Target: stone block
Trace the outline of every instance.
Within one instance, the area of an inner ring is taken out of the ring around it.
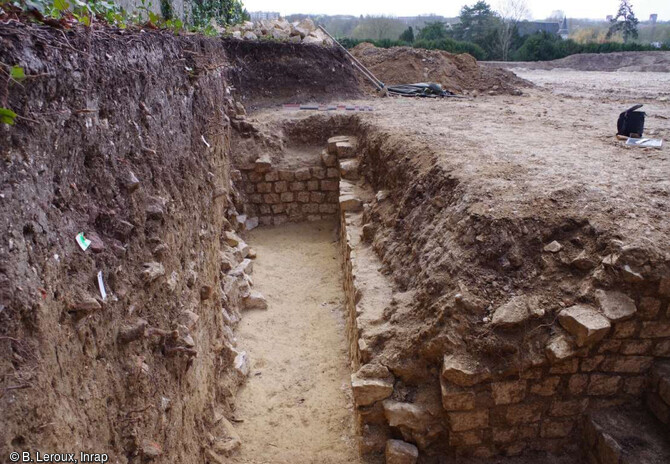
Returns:
[[[538,403],[531,404],[520,404],[508,406],[505,412],[505,419],[509,424],[514,425],[536,422],[540,420],[542,409],[542,404]]]
[[[253,194],[249,196],[249,201],[253,204],[262,204],[263,202],[263,196],[260,194]]]
[[[314,180],[315,179],[321,180],[326,178],[326,174],[327,172],[325,168],[321,167],[312,167],[311,169],[310,167],[311,176]]]
[[[572,395],[580,395],[584,393],[588,384],[588,374],[575,374],[570,377],[568,383],[568,392]]]
[[[577,373],[579,366],[579,358],[572,358],[572,359],[558,363],[552,366],[549,370],[549,374],[566,374]]]
[[[350,180],[357,180],[360,178],[359,173],[359,161],[356,159],[349,159],[347,160],[340,160],[339,163],[340,174],[342,178]]]
[[[507,302],[499,307],[493,312],[492,319],[492,324],[497,327],[508,328],[516,327],[524,324],[534,317],[542,317],[544,314],[544,309],[540,307],[537,298],[529,297],[525,295],[521,295],[512,298]]]
[[[273,204],[280,203],[280,198],[278,194],[272,193],[268,193],[263,196],[264,202],[271,205]]]
[[[307,181],[307,190],[310,191],[318,191],[319,189],[319,181],[317,180],[311,180]]]
[[[597,369],[603,361],[604,361],[605,357],[601,355],[597,355],[589,358],[585,358],[581,360],[581,372],[591,372]]]
[[[268,215],[264,215],[263,217],[262,215],[259,219],[261,225],[268,226],[273,224],[273,220],[272,216]]]
[[[355,147],[351,142],[338,142],[334,145],[336,145],[337,155],[339,159],[347,158],[351,158],[355,156]]]
[[[447,381],[462,387],[470,387],[482,382],[490,378],[490,372],[481,368],[476,360],[465,354],[450,354],[443,357],[443,365],[441,375]]]
[[[533,439],[539,436],[539,424],[535,423],[535,424],[520,425],[518,428],[518,439]]]
[[[251,183],[249,183],[245,185],[244,189],[245,193],[250,194],[252,194],[256,192],[256,188],[255,184]]]
[[[570,333],[575,337],[577,346],[580,347],[591,345],[601,340],[606,336],[609,331],[611,326],[609,320],[592,307],[584,305],[575,305],[561,311],[558,316],[560,324]]]
[[[328,153],[332,154],[333,155],[337,155],[337,146],[336,144],[340,142],[345,142],[349,141],[349,137],[347,136],[336,136],[328,139],[327,143],[327,147]]]
[[[661,296],[670,296],[670,277],[668,277],[660,280],[658,292]]]
[[[657,318],[661,307],[661,301],[655,298],[647,297],[643,297],[640,302],[638,310],[638,316],[644,319],[652,320]]]
[[[431,421],[431,414],[423,407],[415,404],[386,399],[383,402],[384,414],[390,426],[395,427],[405,427],[412,430],[419,431],[425,430]]]
[[[321,156],[322,164],[327,167],[333,167],[337,165],[337,158],[336,154],[332,154],[327,151],[328,150],[323,150],[321,154]]]
[[[449,384],[442,379],[441,382],[442,405],[446,411],[458,411],[471,410],[475,408],[475,395],[473,391],[460,388]]]
[[[302,168],[295,171],[295,177],[296,181],[306,181],[312,178],[311,173],[309,168]]]
[[[468,430],[470,431],[458,432],[451,432],[449,435],[449,445],[453,447],[458,447],[471,446],[478,445],[482,443],[482,430]]]
[[[670,357],[670,340],[662,340],[664,341],[659,341],[655,343],[652,353],[654,356],[663,357]]]
[[[530,389],[531,393],[536,394],[542,396],[551,396],[555,394],[558,386],[560,382],[560,376],[551,376],[533,384]]]
[[[264,174],[262,173],[256,172],[253,172],[249,173],[249,181],[253,183],[263,182],[264,178]]]
[[[338,210],[337,205],[331,204],[319,204],[319,211],[320,213],[333,214],[337,212]]]
[[[273,214],[272,213],[271,205],[270,205],[263,204],[259,206],[260,214],[265,215]],[[263,225],[267,225],[269,224],[265,224]],[[261,224],[263,224],[262,221]]]
[[[300,191],[302,192],[297,192],[297,196],[296,197],[298,202],[301,203],[309,203],[311,199],[311,195],[310,192],[304,191]]]
[[[596,396],[606,396],[615,395],[619,390],[623,381],[620,376],[615,376],[600,374],[591,374],[587,391],[589,395]]]
[[[322,180],[321,182],[320,180],[321,190],[326,191],[338,191],[339,189],[339,182],[335,180]]]
[[[571,432],[574,426],[574,423],[570,421],[558,421],[546,420],[542,423],[541,432],[541,437],[546,438],[560,438],[567,437]]]
[[[486,409],[477,410],[464,412],[449,412],[448,415],[451,432],[459,432],[488,427],[489,421],[489,411]]]
[[[355,403],[359,406],[366,406],[371,405],[378,401],[388,398],[393,392],[393,382],[387,379],[370,379],[361,377],[356,374],[351,374],[351,385]]]
[[[278,180],[279,176],[277,171],[272,171],[265,173],[264,180],[267,182],[274,182]]]
[[[273,217],[273,224],[276,225],[280,225],[285,223],[288,222],[288,216],[281,214]]]
[[[258,173],[265,173],[271,170],[272,165],[270,157],[268,155],[264,155],[256,160],[254,164],[254,170]]]
[[[600,289],[595,291],[595,297],[604,315],[612,322],[620,322],[631,318],[637,311],[636,305],[632,299],[623,293],[616,291],[605,291]]]
[[[311,192],[309,197],[309,201],[315,203],[323,203],[325,200],[325,194],[322,192]]]
[[[305,182],[291,182],[289,186],[291,192],[292,191],[302,191],[306,190],[306,186]]]
[[[551,405],[549,411],[549,415],[553,417],[560,417],[577,416],[583,413],[588,406],[588,399],[572,399],[570,400],[554,400]]]
[[[622,340],[617,340],[609,339],[602,342],[598,348],[597,352],[600,354],[604,353],[608,353],[613,354],[618,353],[622,344]]]
[[[571,338],[567,335],[563,333],[560,333],[551,338],[548,342],[545,348],[545,352],[551,363],[560,363],[576,356],[577,352]]]
[[[358,211],[362,210],[363,204],[361,200],[353,195],[341,195],[339,198],[339,203],[341,211]]]
[[[272,184],[268,182],[261,182],[257,184],[256,185],[256,189],[258,193],[271,193],[272,191]]]
[[[419,453],[417,447],[409,443],[398,440],[389,440],[386,442],[385,455],[385,464],[415,464],[417,461]]]
[[[520,402],[525,398],[526,394],[527,380],[519,380],[517,381],[493,382],[491,385],[493,401],[497,405],[511,404]]]
[[[285,193],[281,193],[280,198],[281,201],[285,203],[289,203],[294,201],[294,193],[292,192],[283,192]]]
[[[317,214],[319,211],[319,206],[318,204],[314,204],[308,203],[310,204],[303,204],[302,206],[302,210],[304,213],[311,214]]]
[[[518,429],[515,427],[493,427],[492,430],[491,436],[494,443],[508,443],[514,441],[517,437],[518,433]]]
[[[641,397],[644,393],[646,388],[647,380],[643,375],[638,377],[631,377],[624,379],[623,391],[628,394],[634,396]]]
[[[339,169],[335,168],[328,168],[326,172],[326,174],[327,178],[332,179],[339,179],[340,175],[340,173]]]
[[[277,193],[283,193],[288,191],[288,185],[287,181],[278,181],[274,183],[274,192]]]
[[[642,327],[640,333],[640,338],[670,338],[670,322],[652,321],[654,322],[643,322]]]
[[[251,291],[249,295],[243,299],[242,303],[244,308],[248,310],[255,309],[263,310],[268,309],[268,305],[266,300],[264,296],[260,292],[256,291]]]
[[[295,175],[293,171],[281,170],[279,171],[278,172],[279,180],[289,182],[294,181],[295,177]]]
[[[644,355],[650,352],[652,348],[653,344],[652,340],[646,339],[648,340],[627,340],[623,341],[619,352],[624,355]]]
[[[624,373],[641,373],[647,371],[651,366],[653,361],[653,357],[635,356],[614,356],[610,357],[607,357],[600,367],[600,370],[605,372]]]
[[[274,204],[271,206],[273,215],[274,214],[280,214],[285,212],[286,210],[286,205],[281,203],[278,204]]]
[[[639,321],[630,320],[628,321],[622,322],[615,324],[613,333],[612,337],[616,339],[631,338],[635,336],[639,327]]]

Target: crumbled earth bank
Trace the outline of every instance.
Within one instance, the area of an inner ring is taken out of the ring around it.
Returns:
[[[248,130],[243,102],[252,105],[281,88],[285,97],[321,100],[345,88],[347,97],[357,95],[356,81],[337,50],[301,44],[240,45],[238,41],[146,31],[132,32],[96,28],[65,32],[35,25],[0,24],[0,63],[22,66],[29,77],[18,84],[1,75],[0,102],[19,114],[15,126],[0,125],[0,406],[0,454],[4,462],[10,451],[74,452],[80,450],[110,454],[114,463],[154,460],[185,463],[222,462],[241,445],[233,424],[235,393],[248,372],[248,356],[233,335],[242,308],[262,305],[264,300],[251,289],[249,248],[235,232],[254,225],[238,214],[239,195],[230,179],[232,134]],[[245,76],[250,69],[265,79],[274,72],[284,76],[281,82],[252,81]],[[91,242],[84,252],[76,241],[79,232]],[[98,275],[105,287],[106,299],[100,291]]]

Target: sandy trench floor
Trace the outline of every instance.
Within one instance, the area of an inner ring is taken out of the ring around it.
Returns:
[[[238,344],[249,353],[252,365],[250,377],[238,396],[236,416],[236,428],[242,440],[241,451],[231,462],[248,464],[275,463],[359,463],[354,429],[345,328],[342,311],[343,295],[335,222],[322,221],[314,223],[289,224],[278,227],[256,229],[249,234],[248,242],[257,252],[253,275],[254,287],[267,298],[269,310],[245,312],[237,332]]]

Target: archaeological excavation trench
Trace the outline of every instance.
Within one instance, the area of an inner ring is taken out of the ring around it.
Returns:
[[[235,41],[149,32],[102,38],[71,34],[70,43],[87,51],[87,61],[64,48],[56,32],[2,24],[0,62],[25,64],[27,73],[39,76],[6,97],[13,106],[40,123],[0,127],[2,163],[0,281],[1,456],[14,451],[72,452],[74,447],[108,453],[116,462],[243,463],[379,462],[396,463],[540,462],[659,463],[669,462],[670,382],[670,271],[664,249],[643,241],[631,242],[569,205],[569,193],[534,211],[488,207],[495,199],[481,169],[484,186],[436,143],[427,143],[375,114],[290,112],[278,108],[292,98],[325,102],[361,96],[353,70],[338,50],[307,45]],[[80,232],[92,242],[83,250],[74,239]]]

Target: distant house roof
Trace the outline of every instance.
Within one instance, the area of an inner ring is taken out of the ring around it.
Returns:
[[[550,34],[558,34],[560,28],[560,24],[556,22],[525,21],[522,21],[517,24],[518,31],[521,36],[531,35],[540,32],[546,32]]]

